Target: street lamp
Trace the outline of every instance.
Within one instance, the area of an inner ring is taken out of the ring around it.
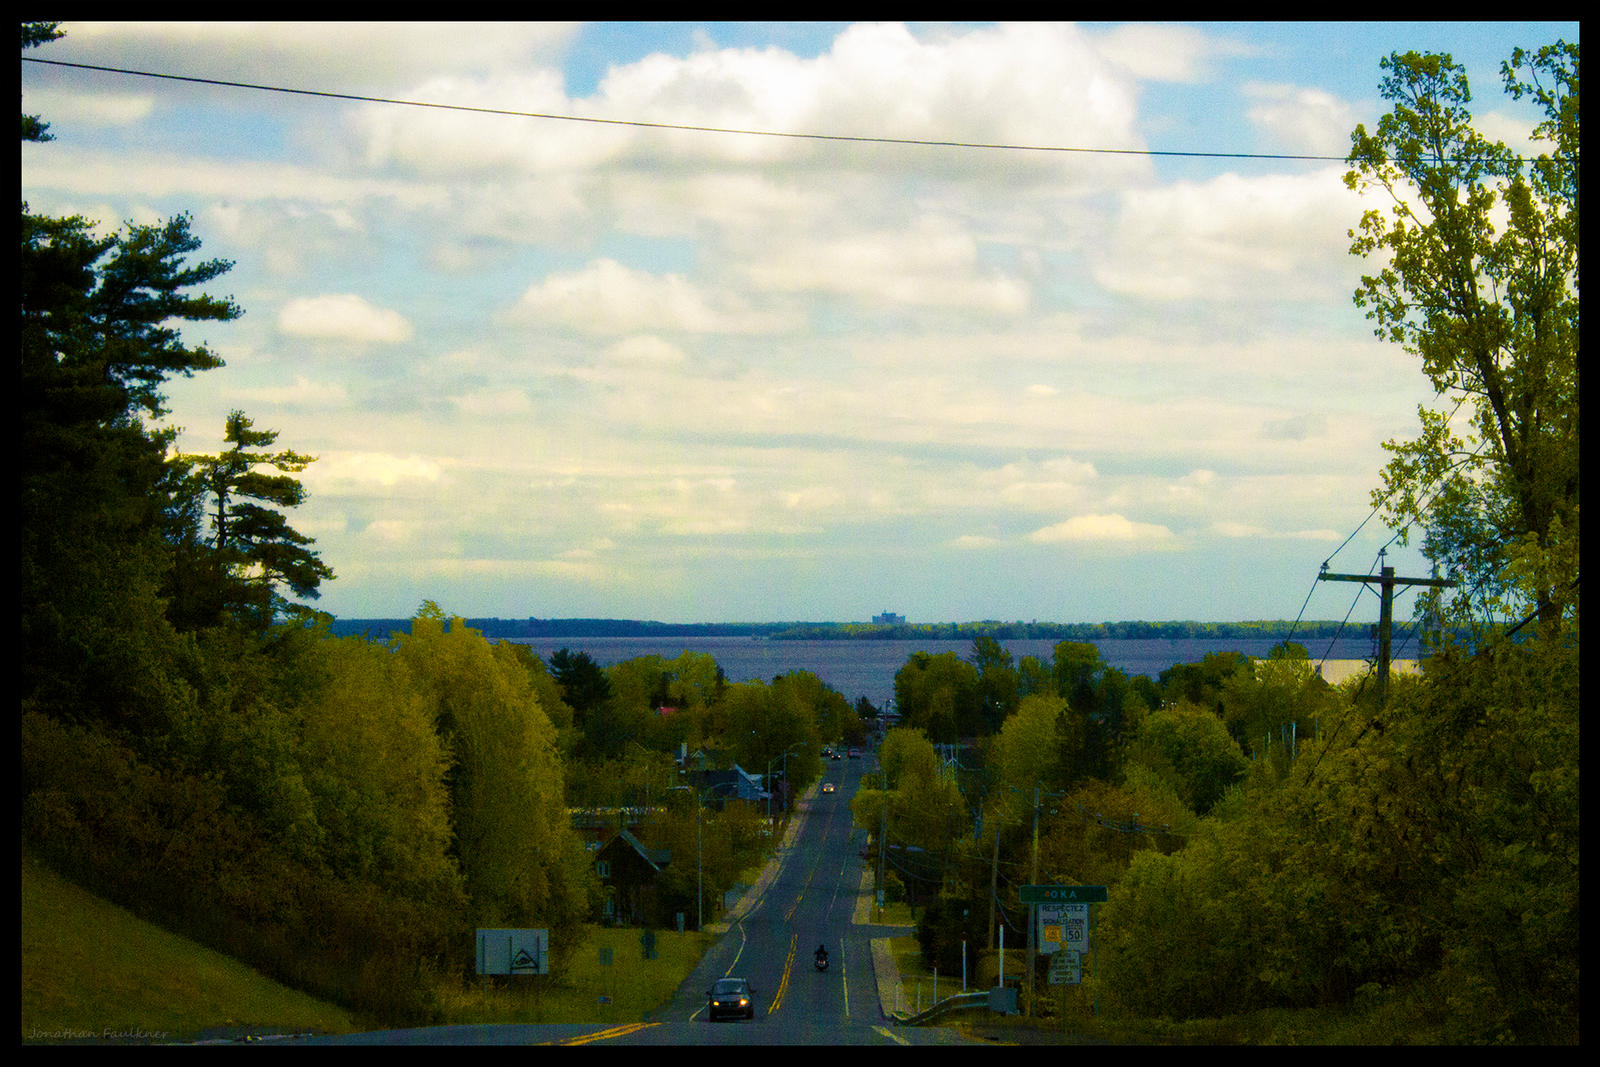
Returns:
[[[774,758],[767,764],[764,779],[767,788],[768,810],[769,824],[772,819],[771,803],[772,793],[770,775],[773,764],[783,761],[783,772],[785,785],[787,785],[787,777],[786,762],[788,753],[794,749],[806,747],[807,742],[801,741],[792,745],[779,756]]]
[[[721,782],[712,784],[697,792],[697,918],[696,931],[703,929],[703,848],[702,817],[705,797],[716,790],[735,786],[736,782]]]

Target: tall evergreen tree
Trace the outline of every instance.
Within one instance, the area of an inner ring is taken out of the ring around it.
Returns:
[[[179,455],[172,460],[176,483],[171,532],[176,550],[171,615],[183,627],[210,625],[226,613],[263,628],[292,604],[277,590],[282,586],[300,598],[315,599],[321,582],[334,576],[311,547],[313,540],[290,527],[281,509],[298,506],[305,498],[304,486],[294,477],[315,459],[291,450],[270,451],[278,432],[255,429],[252,420],[236,409],[226,419],[225,442],[232,447],[217,455]]]
[[[142,720],[156,714],[167,680],[159,676],[162,663],[173,653],[158,598],[171,559],[163,536],[167,472],[163,463],[171,434],[151,429],[144,420],[165,414],[162,388],[168,380],[221,366],[223,361],[203,345],[186,344],[179,330],[185,323],[229,321],[242,313],[232,301],[200,291],[231,267],[224,260],[191,261],[199,245],[184,214],[159,225],[127,225],[121,233],[102,236],[86,218],[35,215],[23,201],[20,216],[20,313],[21,547],[23,702],[120,721]],[[52,24],[31,24],[22,29],[23,48],[60,37]],[[23,117],[23,141],[51,140],[37,117]]]

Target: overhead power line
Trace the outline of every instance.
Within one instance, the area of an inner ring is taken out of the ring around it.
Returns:
[[[1347,157],[1330,155],[1164,150],[1018,144],[778,131],[630,120],[483,107],[294,88],[23,56],[21,61],[37,64],[223,87],[358,102],[444,110],[478,114],[664,130],[823,141],[992,150],[1157,157],[1332,162],[1348,163]]]

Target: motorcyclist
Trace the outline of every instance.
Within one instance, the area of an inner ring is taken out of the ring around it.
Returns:
[[[819,944],[814,954],[815,959],[818,965],[827,965],[828,957],[827,951],[824,945]]]

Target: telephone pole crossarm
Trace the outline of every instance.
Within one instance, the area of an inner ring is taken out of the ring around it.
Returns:
[[[1393,598],[1396,587],[1424,586],[1440,588],[1456,586],[1456,582],[1452,579],[1397,577],[1392,566],[1383,566],[1379,575],[1329,574],[1324,568],[1317,580],[1355,582],[1381,585],[1381,602],[1379,627],[1378,690],[1380,707],[1386,695],[1390,664]]]
[[[1364,575],[1321,573],[1318,580],[1356,582],[1382,584],[1387,581],[1400,588],[1413,586],[1452,587],[1457,584],[1455,580],[1435,578],[1413,578],[1376,575]],[[1392,572],[1392,568],[1385,568],[1385,572]]]

